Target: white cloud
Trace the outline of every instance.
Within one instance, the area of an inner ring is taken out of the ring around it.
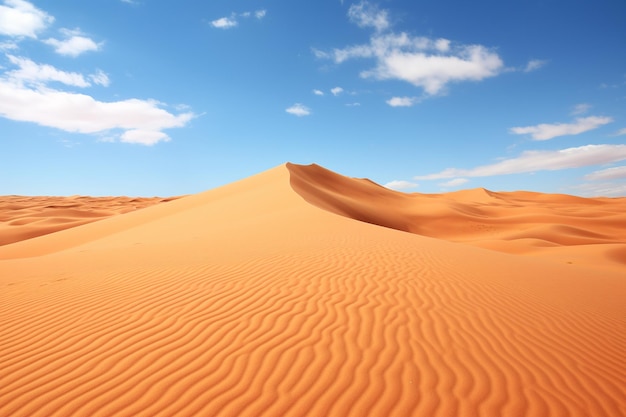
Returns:
[[[451,43],[451,41],[446,39],[437,39],[435,42],[435,48],[441,52],[445,52],[449,51]]]
[[[548,140],[556,137],[568,135],[575,135],[595,129],[601,126],[613,122],[612,118],[608,117],[588,116],[590,117],[579,118],[578,117],[574,123],[540,124],[535,126],[517,127],[510,128],[510,132],[514,134],[530,134],[532,139],[541,141],[544,140]]]
[[[371,37],[369,44],[358,45],[340,49],[334,49],[331,53],[313,50],[317,58],[331,58],[337,63],[356,58],[372,58],[376,60],[376,67],[360,73],[361,77],[382,80],[402,80],[422,88],[429,95],[435,95],[443,92],[449,83],[467,81],[478,81],[498,75],[503,69],[503,62],[496,53],[481,45],[456,45],[445,39],[432,39],[424,37],[412,37],[404,33],[397,34],[377,34]]]
[[[88,87],[90,84],[83,75],[78,73],[61,71],[50,65],[44,64],[38,64],[26,58],[7,55],[10,62],[19,67],[19,69],[10,71],[4,74],[6,78],[18,84],[26,83],[33,84],[45,84],[46,82],[53,81],[76,87]]]
[[[331,92],[334,96],[338,96],[340,94],[344,91],[344,89],[340,87],[335,87],[330,90]]]
[[[582,184],[573,188],[579,193],[591,197],[596,197],[600,196],[609,197],[617,197],[626,196],[626,183],[604,182],[606,183],[588,183]]]
[[[101,70],[97,70],[95,74],[91,74],[87,77],[79,73],[62,71],[48,64],[39,64],[27,58],[7,55],[7,57],[11,63],[19,67],[19,69],[8,71],[4,74],[5,80],[21,85],[41,86],[45,85],[49,82],[59,82],[66,85],[83,88],[91,86],[90,80],[97,85],[108,86],[110,81],[106,73]]]
[[[361,106],[361,103],[357,102],[352,102],[354,103],[346,103],[345,106],[350,107],[357,107]]]
[[[126,143],[140,144],[150,146],[162,141],[166,142],[170,140],[169,136],[163,132],[159,131],[139,129],[134,129],[126,131],[120,135],[120,141]]]
[[[87,37],[78,30],[61,29],[61,31],[65,37],[65,39],[61,40],[50,38],[44,41],[43,42],[54,47],[56,52],[61,55],[63,55],[75,57],[85,52],[92,51],[97,51],[101,48],[102,44],[99,44]]]
[[[592,107],[590,104],[586,103],[581,103],[576,105],[575,105],[571,113],[573,115],[580,115],[588,112]]]
[[[15,50],[19,48],[17,43],[12,41],[7,41],[3,42],[0,42],[0,51],[6,51]]]
[[[239,23],[237,19],[237,16],[245,18],[250,18],[253,14],[256,19],[263,19],[266,15],[268,11],[261,9],[253,12],[249,11],[242,12],[237,15],[236,13],[232,13],[230,17],[224,17],[211,21],[210,23],[213,27],[223,29],[227,29],[232,28],[238,26]]]
[[[442,183],[438,184],[443,187],[454,187],[462,185],[468,182],[469,182],[469,180],[464,178],[458,178]]]
[[[388,17],[388,12],[385,10],[381,10],[375,5],[364,0],[356,4],[351,5],[348,11],[348,15],[349,19],[360,27],[373,27],[377,31],[382,31],[388,28],[390,25]]]
[[[589,145],[552,151],[526,151],[516,158],[506,159],[493,164],[478,167],[471,169],[448,168],[438,173],[415,177],[416,180],[433,180],[460,177],[478,177],[513,174],[543,171],[550,171],[611,163],[626,160],[626,145],[615,145],[601,144],[599,145]]]
[[[523,71],[526,72],[531,72],[539,69],[547,64],[547,60],[542,60],[534,59],[529,61]]]
[[[95,84],[100,85],[106,87],[110,85],[110,80],[107,74],[105,73],[101,70],[97,70],[97,72],[93,74],[89,75],[89,77]]]
[[[620,166],[616,167],[608,168],[607,169],[596,171],[589,174],[584,177],[585,180],[594,180],[592,181],[601,180],[606,180],[621,179],[626,178],[626,166]]]
[[[324,96],[324,92],[320,90],[316,89],[314,89],[313,92],[313,94],[320,96]]]
[[[217,19],[210,22],[210,23],[213,27],[222,29],[226,29],[234,27],[238,25],[238,22],[232,17],[223,17],[218,19]]]
[[[413,182],[402,180],[394,180],[384,184],[384,187],[395,190],[399,190],[415,188],[419,186],[418,184]]]
[[[0,115],[11,120],[30,122],[71,132],[84,133],[105,133],[111,130],[122,130],[121,141],[150,145],[160,141],[168,140],[168,136],[161,130],[185,126],[194,117],[193,113],[173,114],[161,108],[158,102],[151,100],[131,99],[113,102],[101,102],[88,95],[59,91],[48,88],[28,88],[8,80],[0,80]]]
[[[617,136],[626,135],[626,128],[623,128],[617,131],[617,132],[613,134],[613,136]]]
[[[311,115],[311,110],[307,107],[300,103],[296,103],[290,107],[285,110],[286,112],[294,115],[299,117]]]
[[[0,34],[9,36],[37,38],[37,34],[42,31],[54,21],[54,17],[39,9],[29,2],[22,0],[4,0],[4,5],[0,5]]]
[[[410,107],[417,103],[418,102],[418,98],[414,97],[393,97],[385,102],[392,107]]]

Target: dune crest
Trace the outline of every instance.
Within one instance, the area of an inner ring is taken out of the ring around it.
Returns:
[[[0,416],[8,416],[380,416],[527,416],[622,417],[626,412],[624,397],[626,364],[626,281],[622,270],[508,254],[420,235],[413,228],[414,199],[363,180],[348,179],[318,168],[288,164],[203,193],[0,247]],[[446,206],[450,215],[475,218],[490,208],[431,196],[432,202],[418,217]],[[586,238],[605,239],[614,235],[602,230]],[[578,236],[585,227],[570,225],[566,232]],[[600,218],[614,206],[597,205]],[[436,226],[416,222],[420,232]],[[576,245],[580,251],[603,245]],[[407,216],[395,219],[397,209]]]
[[[529,192],[493,192],[482,188],[439,194],[402,193],[384,188],[368,180],[348,178],[316,165],[304,166],[288,164],[293,188],[307,201],[323,209],[357,220],[408,232],[467,244],[513,254],[530,254],[558,260],[563,263],[582,262],[586,264],[621,269],[626,268],[626,238],[626,198],[585,198],[559,194],[545,194]],[[573,246],[603,245],[590,248],[589,253],[581,258],[581,251]]]

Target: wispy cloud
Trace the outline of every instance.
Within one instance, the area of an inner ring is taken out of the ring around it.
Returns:
[[[579,115],[587,113],[592,107],[593,106],[587,103],[581,103],[576,105],[575,105],[572,110],[571,115]]]
[[[572,188],[576,193],[592,197],[602,196],[607,197],[617,197],[626,196],[626,183],[620,182],[594,182],[588,183],[581,184]]]
[[[37,8],[30,2],[23,0],[4,0],[4,5],[0,5],[0,34],[9,36],[37,38],[38,33],[44,30],[54,21],[54,17]]]
[[[416,104],[419,100],[418,98],[414,97],[393,97],[385,102],[392,107],[410,107]]]
[[[626,135],[626,128],[623,128],[619,130],[613,134],[613,136],[617,136]]]
[[[626,166],[617,166],[619,167],[614,167],[592,172],[584,177],[585,180],[591,180],[595,181],[600,180],[608,180],[621,179],[626,178]]]
[[[255,18],[259,20],[263,19],[266,15],[268,11],[261,9],[253,12],[249,11],[243,12],[238,14],[233,12],[229,17],[224,17],[214,20],[210,22],[211,26],[221,29],[226,29],[233,28],[238,26],[239,22],[238,18],[248,18],[254,15]]]
[[[402,180],[394,180],[384,184],[384,187],[395,190],[402,190],[415,188],[419,186],[419,184],[413,182]]]
[[[307,107],[304,105],[300,103],[296,103],[290,107],[285,110],[286,112],[299,117],[311,115],[311,110]]]
[[[529,134],[533,140],[541,141],[550,139],[561,136],[571,135],[575,135],[592,130],[612,122],[612,118],[608,117],[588,116],[590,117],[577,118],[574,123],[539,124],[535,126],[517,127],[510,128],[510,133],[522,135],[523,134]]]
[[[333,95],[336,96],[337,96],[344,92],[344,90],[343,88],[338,86],[339,87],[335,87],[330,90]]]
[[[388,14],[387,10],[381,10],[378,6],[366,1],[362,1],[358,3],[351,5],[348,11],[348,15],[349,19],[360,27],[371,27],[378,31],[382,31],[386,29],[390,26]]]
[[[107,74],[105,73],[101,70],[97,70],[97,72],[93,74],[89,75],[89,77],[95,84],[100,85],[106,87],[110,85],[110,80]]]
[[[516,158],[505,159],[496,163],[469,169],[448,168],[438,173],[414,177],[417,180],[432,180],[463,177],[479,177],[514,174],[543,171],[551,171],[612,163],[626,159],[626,145],[617,145],[602,144],[598,145],[590,145],[551,151],[526,151]]]
[[[50,65],[44,64],[38,64],[27,58],[7,55],[10,62],[20,68],[5,73],[5,78],[19,84],[27,83],[28,84],[42,85],[52,81],[75,87],[87,87],[91,85],[82,74],[74,72],[68,72],[60,70]]]
[[[314,89],[313,92],[314,95],[323,96],[324,96],[324,92],[318,89]]]
[[[457,178],[437,185],[447,188],[460,186],[461,185],[465,184],[470,181],[469,180],[464,178]]]
[[[454,82],[471,81],[478,81],[495,76],[503,71],[504,65],[498,54],[484,46],[456,44],[447,39],[433,39],[426,37],[413,37],[403,32],[399,33],[387,32],[390,25],[387,11],[381,10],[367,2],[360,2],[349,9],[348,15],[351,21],[362,27],[372,27],[376,31],[370,38],[369,44],[356,45],[333,50],[329,52],[313,49],[315,56],[321,59],[331,59],[338,64],[355,58],[374,59],[376,63],[375,67],[360,73],[361,77],[382,80],[401,80],[423,89],[427,95],[436,95],[444,92],[447,85]]]
[[[531,72],[537,70],[541,68],[547,64],[547,61],[545,60],[531,59],[527,64],[523,71],[526,72]]]
[[[75,57],[83,53],[90,51],[97,51],[101,48],[102,44],[97,43],[90,38],[86,36],[79,30],[61,29],[61,33],[64,35],[65,39],[61,40],[50,38],[43,41],[45,43],[54,47],[56,53],[63,55]]]
[[[0,51],[9,51],[18,49],[19,47],[17,43],[13,41],[3,41],[5,42],[0,42]]]

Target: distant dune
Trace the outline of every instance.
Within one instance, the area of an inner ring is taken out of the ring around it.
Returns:
[[[78,196],[66,197],[38,197],[14,196],[0,196],[0,246],[78,226],[115,215],[125,213],[159,203],[170,201],[179,197],[167,198],[97,197]]]
[[[626,409],[626,199],[593,199],[523,192],[498,193],[479,189],[436,195],[396,193],[365,179],[347,178],[317,166],[286,164],[227,186],[170,201],[115,198],[96,202],[79,198],[1,197],[0,207],[0,416],[582,416],[625,416]]]

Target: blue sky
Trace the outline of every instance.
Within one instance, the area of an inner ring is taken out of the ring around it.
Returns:
[[[364,1],[319,0],[315,1],[237,0],[175,2],[154,0],[0,0],[0,194],[47,195],[176,195],[199,192],[246,177],[288,161],[305,164],[314,162],[348,176],[365,177],[402,191],[433,193],[480,187],[497,191],[522,190],[583,195],[625,196],[626,187],[626,4],[623,0],[425,1],[402,0]]]

